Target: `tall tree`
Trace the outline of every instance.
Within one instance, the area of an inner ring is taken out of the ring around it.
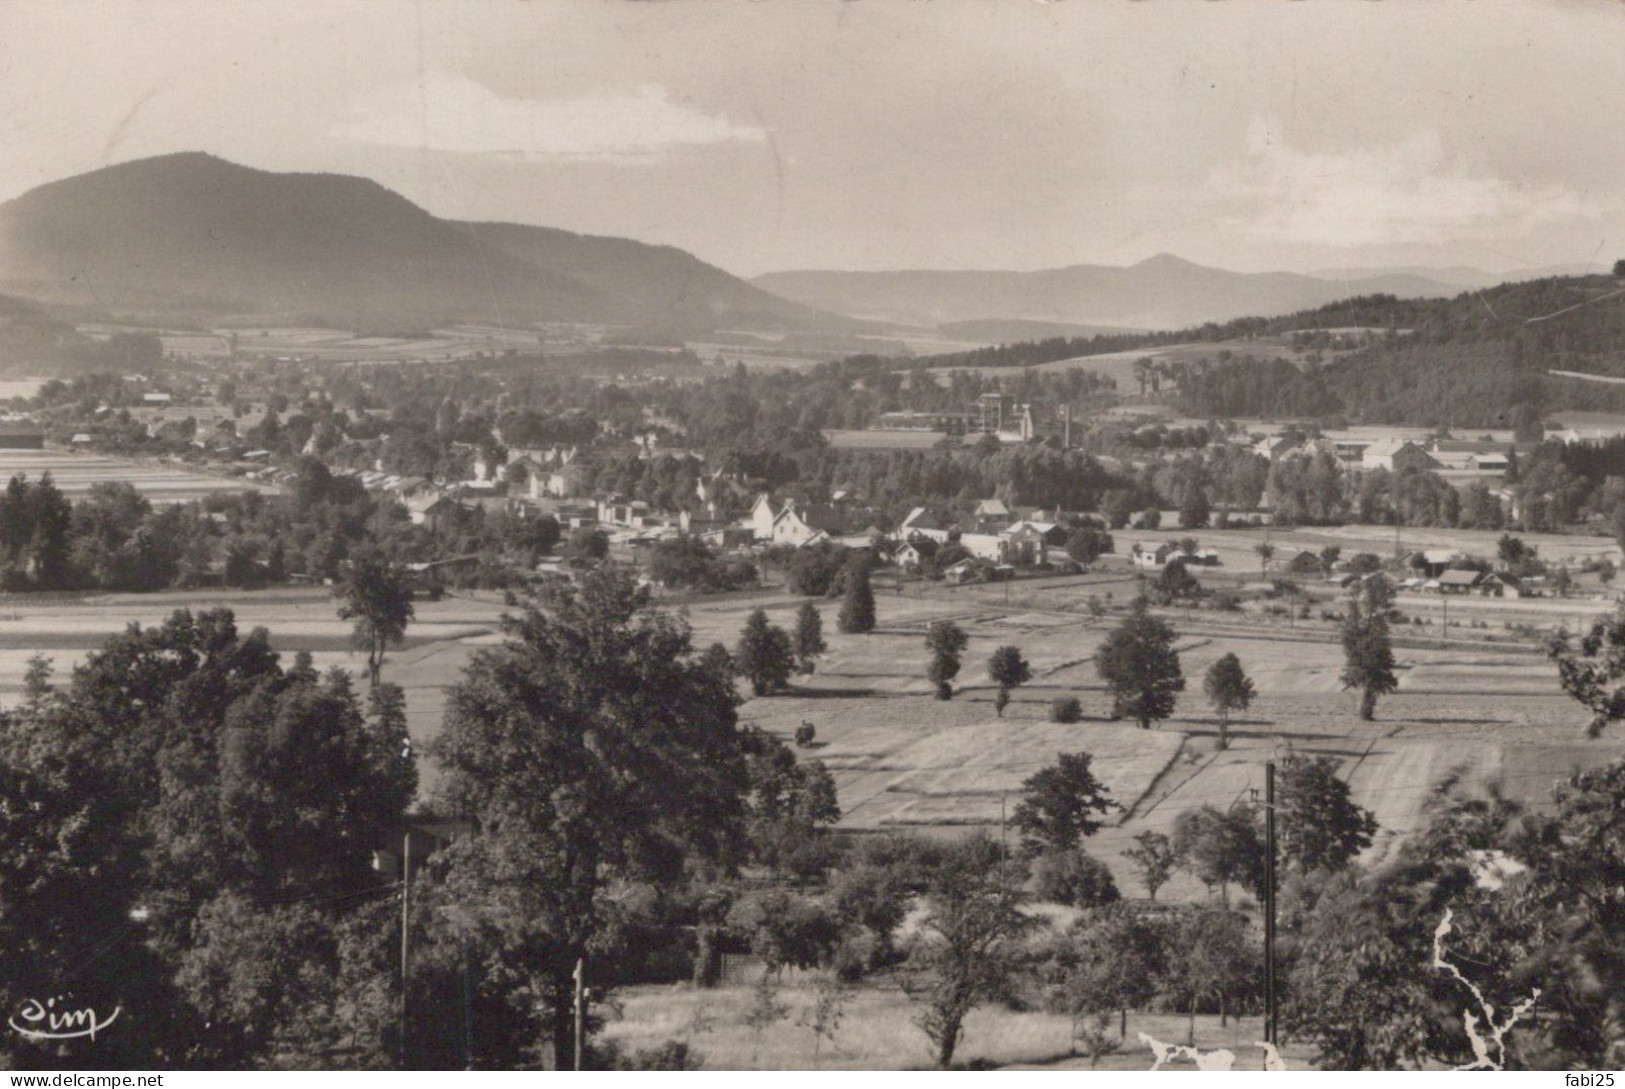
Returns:
[[[738,673],[749,681],[756,696],[765,696],[782,688],[787,684],[794,665],[790,637],[780,628],[769,624],[765,608],[756,608],[748,617],[733,658]]]
[[[1389,592],[1381,576],[1376,575],[1354,582],[1341,632],[1346,664],[1341,674],[1342,687],[1361,691],[1360,714],[1361,720],[1372,721],[1379,696],[1396,691],[1398,684],[1387,617]]]
[[[812,602],[804,602],[798,610],[793,638],[793,648],[799,671],[805,675],[813,674],[816,665],[815,659],[827,651],[827,645],[823,636],[822,619],[820,612]]]
[[[871,584],[869,559],[866,554],[858,554],[849,561],[846,571],[846,588],[838,616],[838,626],[843,633],[854,634],[872,632],[876,622],[875,600]]]
[[[1092,772],[1090,753],[1058,754],[1057,762],[1037,772],[1022,783],[1023,797],[1012,815],[1011,823],[1021,836],[1024,847],[1034,854],[1075,848],[1083,838],[1093,835],[1103,824],[1101,817],[1120,806],[1108,797],[1109,791]]]
[[[968,644],[968,636],[960,627],[951,621],[935,621],[928,626],[925,642],[932,655],[928,668],[928,678],[934,686],[936,698],[940,700],[950,700],[953,694],[953,681],[961,669],[961,655]]]
[[[1143,602],[1137,602],[1132,611],[1108,636],[1096,656],[1096,670],[1113,694],[1115,715],[1132,715],[1144,729],[1153,721],[1167,718],[1174,710],[1178,693],[1184,690],[1185,684],[1177,652],[1172,648],[1176,637],[1170,626],[1147,611]]]
[[[448,698],[445,726],[434,747],[445,769],[443,792],[451,814],[474,820],[483,832],[450,848],[448,883],[479,921],[499,934],[509,968],[527,977],[549,1007],[555,1055],[569,1055],[572,1042],[572,973],[606,933],[613,889],[623,882],[673,883],[684,866],[732,867],[743,849],[748,782],[732,681],[713,665],[695,659],[686,622],[650,608],[649,594],[616,568],[588,571],[574,588],[551,588],[538,607],[509,622],[507,643],[477,652]]]
[[[1337,776],[1338,759],[1326,756],[1312,758],[1295,752],[1280,761],[1276,803],[1279,849],[1283,860],[1305,870],[1341,870],[1371,843],[1377,825],[1373,814],[1352,802],[1348,784]]]
[[[387,648],[400,645],[415,612],[405,570],[375,547],[364,547],[351,553],[342,583],[334,590],[340,600],[338,617],[353,622],[352,645],[366,651],[369,679],[373,687],[378,686]]]
[[[1004,859],[1000,845],[980,834],[945,850],[929,871],[924,897],[925,913],[909,946],[907,966],[898,978],[907,993],[922,1005],[918,1023],[934,1046],[939,1067],[950,1068],[962,1034],[964,1018],[975,1006],[1007,996],[1018,964],[1021,936],[1033,923],[1019,909],[1023,879],[1017,865]]]
[[[1006,645],[995,649],[988,661],[988,674],[997,686],[995,705],[997,715],[1002,718],[1003,712],[1009,701],[1011,690],[1031,680],[1032,674],[1030,666],[1016,646]]]
[[[1228,726],[1230,711],[1243,710],[1249,707],[1255,695],[1254,683],[1246,675],[1237,655],[1232,652],[1221,657],[1211,666],[1204,678],[1204,691],[1211,705],[1220,717],[1220,731],[1219,748],[1228,748]]]

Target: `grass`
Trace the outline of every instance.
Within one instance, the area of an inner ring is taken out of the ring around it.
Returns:
[[[619,1013],[612,1013],[603,1033],[630,1051],[653,1048],[668,1040],[684,1040],[703,1055],[706,1070],[814,1069],[814,1033],[806,1024],[814,996],[811,976],[788,973],[777,999],[788,1011],[782,1019],[757,1033],[745,1021],[753,1003],[753,987],[743,983],[704,992],[685,985],[629,987],[614,994]],[[853,989],[844,1004],[835,1041],[821,1041],[816,1062],[820,1069],[923,1069],[935,1066],[933,1047],[915,1022],[920,1008],[897,988],[867,983]],[[1089,1068],[1089,1059],[1072,1054],[1071,1020],[1059,1014],[980,1007],[970,1013],[954,1062],[1049,1068]],[[1115,1017],[1109,1033],[1119,1050],[1100,1059],[1097,1068],[1105,1070],[1148,1070],[1153,1058],[1136,1036],[1143,1031],[1162,1041],[1184,1044],[1189,1022],[1184,1016],[1129,1013],[1126,1039],[1120,1038]],[[1196,1017],[1196,1043],[1200,1049],[1229,1048],[1237,1055],[1235,1070],[1262,1069],[1262,1052],[1252,1045],[1263,1033],[1259,1018],[1235,1019],[1221,1027],[1217,1016]],[[1289,1044],[1282,1049],[1292,1068],[1309,1066],[1309,1049]]]

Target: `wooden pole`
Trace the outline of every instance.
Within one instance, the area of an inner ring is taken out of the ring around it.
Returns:
[[[402,880],[401,946],[400,957],[400,995],[399,1014],[400,1062],[403,1069],[407,1066],[408,993],[409,967],[409,930],[411,858],[411,832],[409,828],[403,837]]]
[[[573,975],[574,989],[574,1070],[578,1072],[583,1068],[584,975],[584,957],[578,957]]]
[[[1266,815],[1265,934],[1265,987],[1266,1009],[1265,1040],[1272,1044],[1277,1043],[1278,1018],[1275,947],[1276,909],[1275,785],[1275,763],[1271,759],[1266,766]]]

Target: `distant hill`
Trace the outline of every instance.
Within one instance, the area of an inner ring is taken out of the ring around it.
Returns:
[[[183,153],[125,163],[38,187],[0,206],[0,290],[31,299],[88,306],[131,315],[175,319],[252,314],[366,330],[425,329],[455,321],[501,322],[584,321],[684,329],[740,325],[778,330],[847,331],[856,323],[782,300],[676,249],[509,224],[465,224],[442,220],[372,180],[341,175],[274,173],[239,166],[205,154]]]
[[[1383,294],[1405,297],[1442,297],[1456,294],[1462,287],[1406,272],[1335,281],[1286,272],[1240,273],[1202,266],[1164,254],[1127,267],[1084,265],[1032,272],[987,271],[777,272],[755,277],[753,283],[775,294],[812,307],[858,318],[924,325],[994,319],[1147,329],[1178,329],[1247,316],[1269,317],[1312,308],[1352,296]]]

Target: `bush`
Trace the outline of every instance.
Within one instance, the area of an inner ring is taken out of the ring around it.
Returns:
[[[1089,907],[1115,903],[1121,898],[1110,872],[1105,865],[1079,847],[1049,852],[1040,859],[1035,869],[1036,889],[1039,898],[1069,906]]]
[[[1057,697],[1052,700],[1050,711],[1050,721],[1056,723],[1070,724],[1080,722],[1082,717],[1081,702],[1075,697]]]
[[[797,747],[806,748],[813,744],[816,734],[815,724],[803,721],[796,729],[794,735],[794,741]]]

